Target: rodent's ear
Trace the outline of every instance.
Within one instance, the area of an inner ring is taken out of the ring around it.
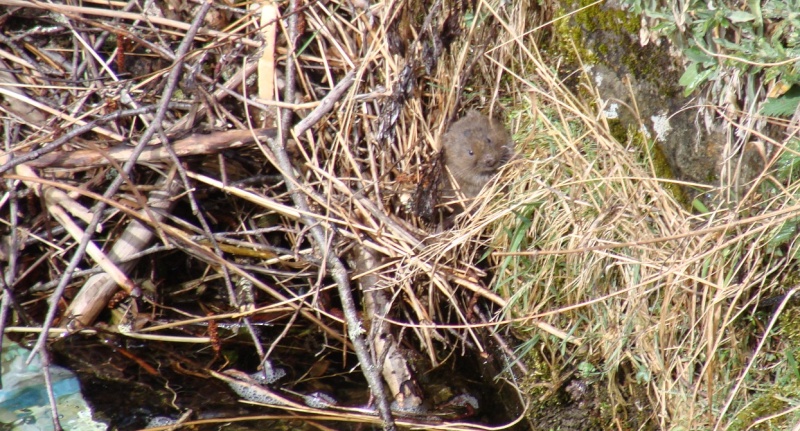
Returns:
[[[464,117],[478,117],[482,115],[477,111],[478,110],[473,109],[469,109]]]

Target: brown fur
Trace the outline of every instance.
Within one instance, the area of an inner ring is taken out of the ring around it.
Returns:
[[[450,172],[457,183],[457,187],[465,197],[470,198],[476,197],[493,176],[511,157],[513,146],[513,142],[510,135],[501,122],[495,119],[486,117],[476,111],[472,110],[452,125],[443,137],[443,147],[445,158],[445,163]],[[446,196],[454,193],[445,193]]]

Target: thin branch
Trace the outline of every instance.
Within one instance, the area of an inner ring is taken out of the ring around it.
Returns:
[[[365,330],[358,317],[356,306],[352,293],[347,269],[339,258],[326,249],[326,237],[335,235],[332,230],[326,232],[316,219],[303,215],[302,220],[308,227],[318,253],[326,259],[328,268],[336,283],[348,328],[348,336],[351,341],[370,389],[377,402],[378,411],[383,421],[384,430],[397,430],[380,373],[373,360],[366,343]],[[279,139],[269,141],[269,145],[277,160],[279,169],[286,180],[286,185],[296,206],[302,211],[309,212],[306,198],[297,185],[297,179],[293,172],[292,165],[285,148],[292,112],[285,109],[281,118],[281,127],[279,127]],[[288,40],[289,55],[286,60],[286,83],[284,94],[284,101],[293,100],[295,88],[295,61],[294,54],[297,26],[297,17],[294,12],[297,7],[297,0],[291,0],[289,9]]]
[[[181,75],[182,65],[205,16],[211,6],[211,1],[207,0],[198,11],[190,28],[177,50],[177,59],[173,65],[157,111],[152,122],[140,139],[130,159],[123,165],[123,170],[126,175],[119,175],[111,184],[103,196],[108,199],[115,194],[122,184],[125,176],[129,176],[136,163],[138,157],[153,137],[160,129],[169,107],[169,101],[174,93]],[[47,339],[47,330],[52,326],[58,307],[58,303],[71,279],[73,271],[77,268],[96,229],[106,205],[104,201],[99,201],[92,209],[94,217],[87,227],[83,238],[65,270],[59,285],[50,297],[50,307],[43,325],[44,331],[37,341],[28,359],[28,364],[34,355],[44,347]]]
[[[84,125],[73,129],[59,138],[43,147],[20,155],[12,160],[5,160],[6,155],[0,155],[0,162],[5,162],[0,168],[0,174],[1,174],[20,164],[35,160],[43,155],[54,151],[63,145],[69,142],[76,137],[85,133],[104,123],[126,117],[138,115],[156,110],[160,106],[156,105],[150,105],[135,109],[118,111],[104,116],[90,122]]]

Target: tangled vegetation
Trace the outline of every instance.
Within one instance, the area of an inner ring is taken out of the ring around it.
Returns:
[[[336,2],[232,4],[86,2],[80,6],[32,1],[2,0],[2,29],[3,191],[0,207],[5,334],[41,333],[36,349],[53,348],[82,336],[114,346],[113,371],[162,397],[152,413],[176,415],[189,405],[165,383],[190,376],[185,386],[250,396],[246,413],[212,419],[218,423],[237,421],[272,420],[302,420],[310,427],[329,422],[463,430],[512,427],[546,429],[786,429],[798,422],[797,311],[798,140],[763,138],[765,169],[742,194],[737,184],[682,184],[708,194],[738,194],[728,205],[688,209],[666,187],[681,181],[657,175],[653,141],[617,141],[591,81],[574,69],[580,91],[567,87],[557,58],[548,58],[539,31],[565,16],[548,16],[553,7],[525,2]],[[515,137],[517,155],[450,229],[418,215],[440,166],[439,136],[468,107],[501,117]],[[684,41],[690,62],[683,80],[689,93],[732,70],[718,60],[720,47],[733,50],[719,29],[752,27],[752,37],[734,48],[751,62],[792,58],[793,44],[777,55],[763,52],[766,22],[779,14],[780,1],[758,13],[722,8],[710,15],[698,9],[691,24],[632,0],[630,10],[645,12],[675,44],[682,29],[691,28],[694,36]],[[754,92],[770,83],[794,85],[793,62],[774,67],[736,69]],[[243,372],[289,369],[279,387],[254,382]],[[772,29],[775,40],[790,40],[794,14]],[[186,426],[212,420],[189,415]],[[149,377],[147,364],[167,365]],[[65,342],[47,335],[70,333]],[[737,170],[732,157],[722,169]]]

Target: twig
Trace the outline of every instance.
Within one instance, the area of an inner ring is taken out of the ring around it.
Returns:
[[[393,335],[391,326],[386,318],[390,313],[392,306],[392,300],[385,285],[380,285],[380,274],[375,270],[378,266],[378,257],[373,251],[361,245],[356,245],[352,253],[352,258],[355,262],[354,266],[359,276],[359,283],[364,296],[365,315],[369,316],[371,323],[368,339],[375,353],[378,367],[392,394],[395,394],[395,401],[401,411],[414,411],[422,408],[423,398],[415,391],[416,381],[410,367],[402,353],[400,345],[401,341]]]
[[[101,16],[125,19],[133,21],[138,20],[146,20],[155,24],[183,30],[187,30],[187,35],[192,34],[192,40],[200,28],[193,28],[194,20],[191,27],[182,21],[168,19],[155,16],[146,16],[142,14],[118,11],[101,8],[87,7],[45,3],[40,1],[30,0],[0,0],[0,5],[15,6],[44,9],[52,12],[59,13],[74,19],[82,19],[82,15]],[[213,36],[223,38],[234,38],[242,43],[256,48],[260,47],[260,42],[247,38],[234,35],[219,31],[208,29],[202,29],[199,34]]]
[[[373,360],[366,345],[365,331],[359,320],[348,277],[347,269],[338,257],[326,250],[326,233],[316,219],[303,215],[302,220],[308,227],[318,253],[325,258],[332,277],[336,281],[337,287],[348,328],[348,336],[351,341],[370,389],[377,402],[377,406],[385,430],[396,431],[396,426],[384,388],[380,373]],[[277,160],[279,169],[286,180],[286,186],[296,206],[305,213],[309,211],[305,195],[300,192],[285,146],[292,112],[287,110],[283,112],[278,140],[269,141],[269,145]],[[289,55],[286,60],[286,66],[284,100],[292,100],[295,89],[295,58],[294,60],[297,18],[294,12],[297,7],[297,0],[291,0],[289,9],[288,44]],[[332,230],[329,235],[333,235]]]
[[[11,287],[15,282],[18,252],[18,224],[19,220],[18,213],[18,200],[16,194],[16,185],[18,181],[9,179],[6,181],[9,198],[9,213],[10,229],[8,249],[8,263],[4,271],[0,276],[0,281],[2,281],[2,299],[0,302],[0,351],[2,351],[6,322],[9,310],[13,301],[12,291]],[[4,127],[4,148],[9,151],[12,139],[11,136],[17,128],[12,128],[11,120],[6,119],[3,121]],[[2,380],[0,380],[0,390],[2,387]]]
[[[6,334],[6,321],[8,317],[8,312],[11,306],[13,300],[11,288],[10,290],[9,285],[6,277],[12,273],[8,270],[13,269],[10,265],[4,277],[0,279],[2,282],[2,299],[0,299],[0,334]],[[3,346],[3,336],[0,336],[0,352]],[[0,375],[0,390],[3,386],[2,379],[2,375]]]
[[[50,371],[51,361],[50,354],[45,348],[40,351],[42,367],[42,371],[44,378],[51,410],[51,416],[55,431],[61,431],[62,429],[59,419],[57,401],[54,392],[52,377]]]
[[[183,183],[189,199],[192,212],[199,221],[206,239],[210,242],[216,255],[222,258],[223,254],[216,239],[213,234],[204,214],[197,202],[186,171],[183,167],[177,153],[167,141],[167,136],[160,132],[161,138],[178,172]],[[221,268],[226,288],[228,292],[229,300],[229,304],[238,310],[240,305],[231,279],[230,273],[227,268],[223,266]],[[244,317],[243,319],[261,360],[265,360],[264,350],[252,321],[249,317]]]
[[[307,116],[296,125],[292,131],[295,136],[299,136],[303,134],[315,124],[326,114],[330,112],[336,102],[339,101],[344,94],[350,87],[354,83],[357,69],[353,69],[344,76],[325,97],[321,100],[319,105]],[[287,111],[290,115],[292,111]]]
[[[158,105],[150,105],[136,109],[119,111],[99,118],[84,125],[75,128],[49,144],[43,147],[16,157],[12,160],[8,160],[8,155],[0,155],[0,160],[3,164],[0,168],[0,174],[1,174],[20,164],[35,160],[43,155],[53,151],[77,137],[93,129],[103,123],[125,117],[143,114],[157,109]]]
[[[94,43],[93,48],[96,50],[100,49],[103,45],[108,37],[112,33],[109,31],[103,31]],[[78,67],[74,69],[73,79],[77,80],[79,77],[85,70],[91,58],[87,57]],[[122,9],[123,12],[127,12],[134,7],[138,3],[133,0],[130,0]],[[113,24],[119,26],[120,17],[115,17],[112,21]],[[131,24],[131,27],[138,25],[138,19]]]
[[[204,154],[212,154],[220,151],[238,148],[253,142],[256,136],[275,136],[275,129],[257,129],[253,131],[245,130],[232,130],[203,134],[195,134],[171,143],[168,150],[166,146],[158,146],[146,148],[137,159],[137,163],[165,161],[170,158],[170,151],[179,156],[186,156]],[[82,150],[51,153],[27,163],[29,166],[37,168],[52,167],[70,168],[99,166],[108,164],[110,159],[120,162],[129,161],[134,149],[126,145],[121,145],[109,149],[103,154],[95,150]],[[23,156],[29,154],[24,152]]]
[[[168,110],[170,100],[177,86],[180,76],[184,59],[211,5],[211,1],[207,0],[198,11],[190,28],[177,50],[177,59],[174,64],[166,86],[162,94],[162,99],[152,122],[140,139],[131,157],[123,167],[124,175],[119,175],[111,184],[103,196],[107,199],[114,195],[122,184],[125,176],[129,175],[135,165],[137,158],[160,128]],[[100,201],[94,207],[92,211],[95,215],[85,232],[85,234],[64,271],[61,282],[50,297],[50,306],[45,320],[42,326],[45,330],[38,339],[27,361],[29,363],[34,355],[44,347],[47,339],[47,331],[52,325],[58,308],[57,305],[72,277],[72,273],[77,267],[83,256],[103,213],[106,206],[106,202]]]
[[[72,301],[64,314],[66,318],[62,323],[66,325],[74,321],[80,322],[80,326],[86,326],[91,325],[102,310],[117,291],[119,284],[106,273],[101,273],[90,277],[83,285],[78,294]],[[154,235],[153,230],[147,228],[144,223],[133,219],[127,226],[107,255],[119,268],[124,273],[128,273],[136,264],[136,260],[130,260],[120,263],[129,255],[140,251],[150,242]],[[149,215],[154,224],[162,221],[164,213],[169,211],[174,202],[173,197],[178,194],[180,186],[171,175],[159,182],[162,187],[151,192],[141,212],[143,216]],[[153,209],[162,209],[158,213]]]

